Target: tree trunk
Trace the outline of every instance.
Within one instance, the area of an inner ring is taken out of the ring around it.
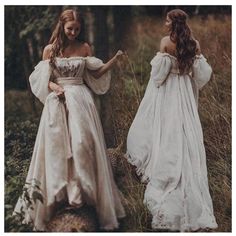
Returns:
[[[115,50],[122,49],[122,50],[127,49],[123,47],[126,46],[122,43],[127,41],[129,36],[128,32],[128,25],[129,27],[132,16],[131,18],[131,7],[129,6],[113,6],[112,9],[113,18],[114,26],[113,32],[114,36],[114,48]]]
[[[25,77],[27,85],[27,90],[29,94],[30,98],[30,102],[34,113],[36,116],[38,115],[35,102],[35,97],[32,92],[30,86],[29,82],[29,78],[30,72],[31,74],[30,68],[33,68],[30,58],[29,47],[28,43],[24,42],[26,43],[22,42],[22,52],[24,56],[23,59],[23,65]]]
[[[109,56],[109,35],[107,21],[108,12],[109,8],[107,7],[95,7],[97,8],[92,8],[92,10],[94,14],[94,22],[95,38],[94,36],[95,53],[96,57],[100,58],[101,59],[105,62],[108,60]],[[109,91],[108,93],[102,96],[100,96],[100,99],[97,99],[97,103],[99,103],[99,111],[103,127],[105,139],[106,143],[108,147],[113,147],[115,143],[114,134],[114,129],[112,121],[110,118],[112,111],[112,106],[110,97],[111,95]]]
[[[94,22],[95,28],[94,26],[95,34],[95,40],[94,44],[95,48],[95,55],[103,60],[108,60],[109,56],[109,42],[107,20],[108,11],[108,7],[94,7],[96,8],[92,8],[95,18]]]

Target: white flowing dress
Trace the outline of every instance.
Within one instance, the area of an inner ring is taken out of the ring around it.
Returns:
[[[176,58],[168,53],[162,53],[158,52],[151,62],[152,67],[150,79],[144,96],[129,131],[127,139],[127,152],[126,157],[130,163],[137,167],[137,172],[147,184],[144,196],[144,201],[153,216],[152,221],[152,227],[155,229],[165,229],[181,231],[186,231],[197,230],[201,228],[216,228],[217,224],[214,217],[212,201],[209,191],[206,162],[206,157],[203,139],[202,129],[198,113],[198,92],[209,80],[211,76],[212,70],[203,55],[196,55],[191,73],[180,75]]]
[[[101,228],[111,230],[118,227],[118,218],[124,217],[125,213],[121,202],[120,193],[114,181],[110,163],[106,153],[106,149],[103,132],[99,117],[94,102],[91,90],[97,94],[103,94],[110,88],[110,73],[108,72],[98,79],[96,79],[91,75],[90,70],[97,70],[104,64],[100,59],[93,57],[73,57],[71,58],[56,58],[56,69],[52,70],[48,60],[40,61],[30,76],[30,83],[32,91],[44,105],[31,162],[27,176],[26,183],[32,183],[33,179],[39,182],[43,197],[43,203],[37,200],[32,209],[28,208],[26,203],[20,196],[14,211],[20,213],[22,209],[26,212],[24,222],[25,224],[32,220],[36,230],[44,231],[47,223],[53,214],[55,202],[68,200],[69,204],[79,207],[85,203],[96,207]],[[51,78],[57,83],[63,87],[65,91],[65,100],[60,100],[57,95],[48,88],[48,83]],[[34,190],[30,191],[31,196]]]

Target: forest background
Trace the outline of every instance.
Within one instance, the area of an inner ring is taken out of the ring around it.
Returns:
[[[43,48],[47,45],[53,28],[61,11],[68,8],[78,9],[84,15],[86,30],[86,38],[92,47],[95,56],[106,61],[119,49],[126,51],[128,56],[123,58],[112,71],[112,79],[111,88],[108,94],[95,98],[101,116],[107,147],[113,149],[116,157],[114,174],[118,185],[124,195],[127,213],[128,217],[121,230],[125,232],[145,232],[152,231],[150,224],[151,220],[150,215],[142,202],[145,186],[141,184],[133,173],[133,169],[122,156],[126,149],[126,137],[144,93],[150,74],[150,62],[159,49],[160,39],[167,34],[164,28],[165,15],[168,11],[177,7],[186,11],[189,15],[189,23],[194,35],[199,41],[204,55],[213,68],[214,76],[200,93],[199,111],[203,129],[207,158],[209,184],[217,221],[219,225],[217,232],[231,232],[231,226],[231,93],[231,22],[231,6],[5,6],[5,46],[4,50],[5,84],[5,232],[26,230],[12,219],[12,211],[18,197],[21,193],[29,165],[32,153],[41,113],[43,107],[31,92],[28,79],[35,65],[41,60]]]

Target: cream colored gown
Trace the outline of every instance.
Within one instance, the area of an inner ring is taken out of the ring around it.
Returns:
[[[192,73],[187,73],[180,76],[176,58],[167,53],[162,53],[158,52],[151,62],[152,67],[151,76],[143,99],[128,133],[127,144],[127,157],[130,162],[137,167],[137,173],[142,175],[142,180],[147,183],[144,197],[144,201],[153,216],[152,221],[152,227],[156,229],[165,229],[185,231],[197,230],[201,228],[216,228],[217,224],[214,217],[212,201],[209,192],[205,152],[202,129],[198,113],[198,92],[209,80],[211,76],[212,70],[203,55],[196,56],[192,69]]]
[[[26,207],[27,203],[20,197],[15,208],[15,212],[20,212],[22,208],[26,213],[24,222],[26,223],[33,219],[35,230],[45,230],[45,226],[53,214],[55,202],[63,201],[68,199],[69,204],[79,207],[85,203],[96,206],[96,208],[101,227],[107,230],[111,230],[118,227],[118,223],[117,219],[126,216],[121,202],[120,193],[114,181],[112,172],[109,160],[106,154],[106,149],[103,132],[99,117],[94,102],[91,90],[98,94],[103,94],[109,89],[110,83],[110,72],[105,73],[101,78],[96,79],[90,74],[90,70],[98,70],[103,64],[101,60],[94,57],[73,57],[71,58],[56,58],[56,69],[52,70],[49,64],[49,60],[40,61],[30,76],[30,83],[32,91],[44,105],[40,123],[37,135],[32,158],[27,177],[26,182],[30,183],[34,180],[39,181],[43,197],[43,204],[38,200],[33,206],[34,210]],[[59,100],[56,94],[48,89],[48,84],[50,77],[65,89],[65,101]]]

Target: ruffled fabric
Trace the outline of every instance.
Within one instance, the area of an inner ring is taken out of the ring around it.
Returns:
[[[137,167],[137,173],[143,175],[143,181],[147,181],[147,184],[144,196],[144,201],[153,216],[152,221],[152,227],[155,229],[164,229],[182,231],[186,231],[197,230],[201,228],[216,228],[217,224],[214,217],[212,201],[209,191],[206,162],[206,157],[203,139],[202,129],[198,113],[196,99],[193,90],[193,84],[197,81],[207,81],[210,73],[205,74],[197,70],[202,70],[205,63],[205,68],[209,67],[203,57],[204,56],[196,57],[194,79],[188,74],[180,75],[177,71],[177,62],[176,58],[166,53],[158,53],[152,62],[152,71],[146,91],[133,122],[128,133],[127,142],[127,151],[126,156],[131,163]]]

